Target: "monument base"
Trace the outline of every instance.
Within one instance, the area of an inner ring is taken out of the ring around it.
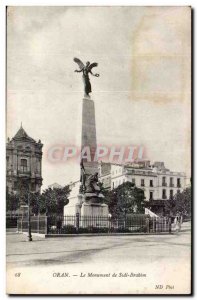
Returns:
[[[108,205],[99,203],[89,203],[85,202],[82,204],[81,211],[81,227],[86,228],[108,228]]]
[[[81,216],[94,217],[108,217],[108,213],[109,213],[108,209],[108,205],[99,203],[90,203],[84,202],[81,207]]]

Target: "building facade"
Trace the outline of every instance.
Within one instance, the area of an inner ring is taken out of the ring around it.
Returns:
[[[29,137],[21,125],[20,129],[18,131],[14,137],[10,141],[9,137],[6,146],[6,186],[9,193],[18,193],[20,196],[24,186],[29,189],[27,191],[34,192],[40,192],[42,184],[42,149],[43,145],[40,140],[37,143],[33,138]]]
[[[132,182],[139,188],[144,189],[145,200],[151,203],[153,205],[162,206],[163,201],[173,199],[174,195],[178,193],[183,191],[186,186],[186,178],[185,173],[179,172],[173,172],[165,168],[164,162],[156,162],[151,165],[149,161],[144,161],[142,162],[137,162],[126,165],[110,164],[100,163],[100,179],[105,189],[111,190],[118,187],[118,186],[127,181]]]

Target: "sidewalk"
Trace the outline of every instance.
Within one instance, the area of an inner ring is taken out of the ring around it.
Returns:
[[[27,285],[32,289],[32,293],[40,293],[45,292],[52,293],[58,289],[58,293],[74,293],[76,287],[80,287],[81,293],[86,293],[88,285],[94,286],[95,290],[97,289],[102,293],[105,289],[108,290],[107,284],[115,285],[121,282],[115,279],[109,277],[109,281],[104,278],[89,278],[85,279],[79,274],[100,273],[108,273],[112,274],[114,272],[123,274],[132,273],[136,274],[140,273],[145,274],[146,278],[127,278],[123,277],[125,285],[129,287],[132,285],[144,288],[153,293],[156,284],[161,284],[166,283],[174,286],[174,290],[169,292],[180,291],[180,287],[185,291],[189,289],[191,270],[190,261],[191,245],[190,246],[191,237],[189,223],[183,226],[183,231],[175,235],[111,236],[103,236],[72,238],[74,237],[45,239],[38,237],[33,237],[33,242],[27,242],[27,237],[22,234],[18,234],[10,232],[7,235],[7,277],[10,284],[9,290],[19,291],[24,290]],[[21,278],[15,277],[20,273]]]

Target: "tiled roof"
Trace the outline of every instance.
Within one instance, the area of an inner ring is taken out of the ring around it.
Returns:
[[[20,128],[14,137],[13,136],[13,140],[26,140],[30,141],[35,142],[35,140],[28,136],[28,135],[24,129],[23,130],[22,124]]]

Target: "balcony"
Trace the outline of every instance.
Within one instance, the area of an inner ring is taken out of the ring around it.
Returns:
[[[167,183],[166,182],[162,182],[162,186],[166,187],[167,185]]]
[[[170,187],[174,187],[174,184],[172,183],[170,183]]]
[[[18,175],[21,176],[30,176],[31,175],[31,171],[25,168],[22,168],[18,169]]]
[[[181,184],[179,182],[177,185],[177,188],[181,188]]]

